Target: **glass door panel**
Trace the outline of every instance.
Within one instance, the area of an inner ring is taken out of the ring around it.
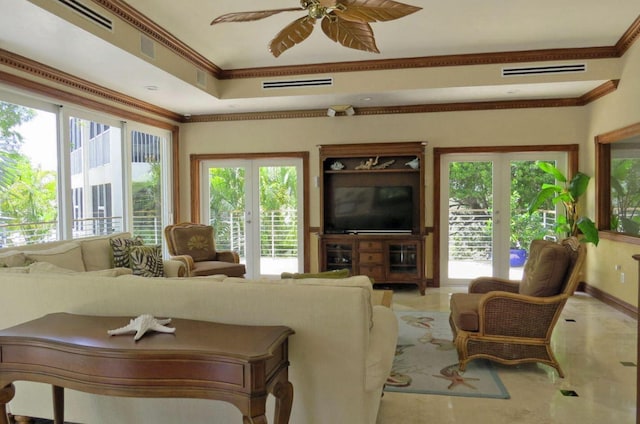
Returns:
[[[209,181],[202,204],[207,206],[201,215],[216,229],[216,246],[222,250],[235,250],[240,254],[241,262],[247,264],[247,277],[278,276],[283,272],[302,272],[303,266],[302,233],[301,206],[302,184],[301,160],[293,159],[261,159],[249,160],[209,161],[204,166],[206,174],[202,181]]]
[[[531,241],[551,234],[555,219],[554,205],[548,204],[537,213],[529,214],[527,208],[543,183],[554,183],[553,178],[538,167],[537,161],[543,160],[553,164],[564,172],[565,165],[564,154],[553,152],[536,152],[532,153],[504,153],[467,155],[453,154],[443,159],[441,196],[441,227],[444,235],[440,239],[440,279],[444,285],[466,285],[471,279],[481,276],[490,276],[518,280],[522,279],[523,267]]]

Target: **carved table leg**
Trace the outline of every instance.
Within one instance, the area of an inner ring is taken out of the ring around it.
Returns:
[[[291,412],[293,399],[293,385],[288,381],[277,382],[274,387],[273,394],[276,399],[274,418],[274,424],[288,424]]]
[[[251,417],[243,416],[243,424],[268,424],[267,420],[265,415],[259,415],[261,416]]]
[[[13,384],[9,384],[0,390],[0,424],[9,424],[9,421],[6,410],[6,404],[12,400],[15,394],[15,388]]]

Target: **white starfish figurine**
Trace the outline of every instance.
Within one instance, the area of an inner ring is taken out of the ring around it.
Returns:
[[[131,333],[135,332],[134,340],[136,341],[140,339],[146,332],[150,330],[165,333],[175,333],[175,328],[164,326],[172,321],[170,318],[166,319],[161,319],[159,320],[148,314],[143,314],[134,319],[131,319],[128,325],[114,330],[108,330],[108,335],[117,335]]]

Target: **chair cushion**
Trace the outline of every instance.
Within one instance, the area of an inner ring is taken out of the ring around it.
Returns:
[[[199,262],[195,262],[194,267],[191,271],[191,276],[202,276],[219,274],[223,274],[229,277],[241,277],[245,275],[246,271],[245,265],[219,261],[203,261]]]
[[[466,331],[477,332],[479,329],[478,306],[483,295],[484,294],[466,293],[453,293],[450,300],[451,317],[457,329]]]
[[[25,253],[20,251],[12,250],[0,253],[0,267],[21,267],[27,265],[27,258]]]
[[[172,244],[177,255],[188,255],[192,257],[194,262],[207,261],[216,261],[216,254],[214,238],[214,229],[210,226],[193,224],[195,225],[176,226],[171,229]]]
[[[561,245],[551,241],[541,240],[535,240],[531,243],[529,257],[525,266],[523,278],[519,291],[520,294],[539,297],[544,297],[553,296],[559,294],[562,290],[570,259],[567,250]]]

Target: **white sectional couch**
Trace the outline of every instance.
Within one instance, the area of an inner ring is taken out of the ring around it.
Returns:
[[[287,325],[296,331],[289,341],[289,378],[295,388],[291,424],[375,424],[380,401],[382,389],[391,368],[397,339],[397,320],[389,308],[371,305],[371,285],[367,277],[358,276],[345,279],[259,280],[202,277],[188,278],[147,278],[130,275],[104,276],[98,270],[70,274],[12,272],[0,269],[0,329],[55,312],[133,317],[146,313],[158,316],[252,325]],[[98,424],[177,423],[242,423],[242,416],[236,408],[224,402],[195,399],[152,399],[122,398],[93,395],[67,390],[65,398],[66,420],[78,423]],[[51,388],[43,383],[17,382],[15,398],[9,403],[9,410],[15,415],[52,418]],[[269,421],[273,415],[273,400],[271,396],[267,403]]]

